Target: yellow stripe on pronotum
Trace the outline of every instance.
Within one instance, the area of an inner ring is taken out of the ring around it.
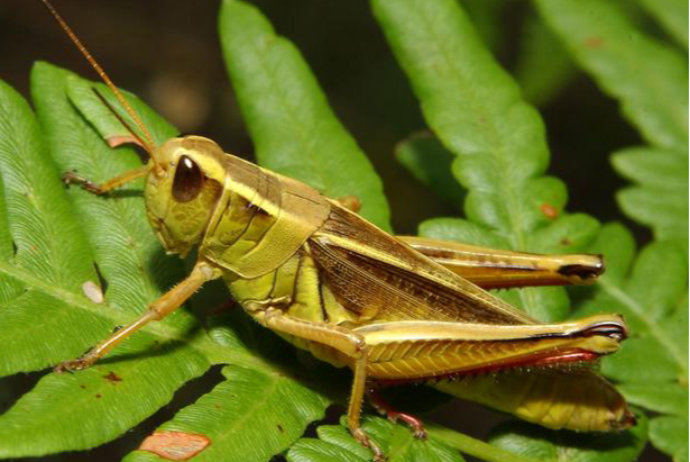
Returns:
[[[86,369],[147,323],[160,320],[183,304],[204,283],[222,277],[235,299],[255,320],[297,346],[334,365],[351,367],[354,377],[348,412],[348,426],[353,436],[380,460],[385,456],[359,425],[363,397],[369,393],[375,404],[414,425],[417,436],[425,435],[421,424],[412,417],[395,413],[375,394],[375,386],[448,377],[471,377],[466,388],[454,392],[548,427],[590,431],[610,431],[628,428],[635,420],[619,392],[589,368],[557,367],[564,364],[589,362],[616,351],[628,330],[619,315],[603,315],[566,323],[542,324],[489,293],[485,289],[590,283],[604,270],[599,255],[532,255],[420,238],[392,236],[357,215],[357,198],[331,199],[305,184],[269,171],[225,152],[212,140],[197,136],[177,137],[157,146],[143,122],[48,0],[42,0],[134,121],[133,128],[112,111],[137,142],[150,154],[146,166],[124,173],[98,186],[69,172],[64,181],[81,185],[90,193],[101,194],[146,175],[145,200],[148,219],[166,251],[183,256],[196,247],[198,258],[190,275],[158,300],[138,320],[114,333],[82,357],[59,365],[57,371]],[[553,384],[551,396],[534,396],[529,390],[544,390],[543,383]],[[501,380],[482,381],[483,373],[500,371]],[[514,370],[526,367],[531,371],[515,375]],[[590,397],[580,402],[575,396]]]

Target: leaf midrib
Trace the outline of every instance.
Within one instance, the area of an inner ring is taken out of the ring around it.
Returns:
[[[626,69],[636,69],[647,83],[647,88],[656,98],[636,97],[637,93],[629,90],[629,85],[622,85],[611,84],[610,80],[617,80],[617,75],[612,76],[608,70],[602,71],[607,75],[605,83],[598,79],[601,68],[598,64],[592,64],[590,59],[591,51],[581,44],[579,40],[571,39],[571,27],[564,24],[555,18],[562,12],[557,12],[545,6],[549,2],[539,1],[540,10],[554,28],[560,37],[564,38],[569,49],[581,66],[586,68],[596,79],[600,85],[617,97],[626,95],[619,99],[623,107],[635,107],[630,114],[631,122],[642,132],[648,132],[648,124],[644,122],[640,123],[639,110],[641,100],[643,106],[648,106],[645,101],[666,101],[668,98],[658,98],[667,94],[660,89],[666,87],[658,79],[657,73],[653,72],[650,74],[648,66],[638,67],[635,63],[633,55],[637,57],[639,53],[627,53],[627,48],[615,39],[606,43],[607,50],[619,58]],[[674,105],[664,116],[657,112],[656,117],[660,117],[666,120],[666,114],[670,115],[673,125],[673,146],[666,146],[657,139],[649,139],[650,144],[664,148],[676,149],[685,145],[685,139],[678,139],[675,135],[679,133],[687,135],[687,122],[683,124],[684,116],[680,107]],[[623,27],[637,32],[637,39],[654,48],[657,44],[649,37],[634,29],[630,23],[625,23]]]

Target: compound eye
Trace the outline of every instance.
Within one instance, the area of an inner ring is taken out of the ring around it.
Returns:
[[[173,198],[179,202],[187,202],[196,198],[201,191],[204,180],[204,176],[199,166],[190,158],[184,155],[180,157],[173,182],[172,190]]]

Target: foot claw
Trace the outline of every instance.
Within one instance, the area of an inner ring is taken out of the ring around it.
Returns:
[[[388,459],[383,452],[366,434],[361,428],[354,430],[350,430],[353,436],[359,443],[368,448],[374,453],[373,462],[384,462]]]
[[[399,412],[393,409],[380,394],[377,390],[370,390],[369,395],[370,401],[377,411],[386,416],[388,420],[394,423],[401,421],[405,423],[413,432],[415,438],[422,440],[427,439],[427,432],[421,420],[409,414]]]
[[[76,183],[80,183],[81,178],[77,176],[76,171],[77,170],[74,170],[63,173],[63,174],[61,178],[62,182],[66,185],[74,184]]]
[[[82,359],[76,359],[78,360],[65,361],[57,365],[54,369],[55,373],[74,372],[83,370],[91,366],[87,362]]]
[[[426,440],[428,436],[427,432],[425,428],[421,427],[422,428],[415,428],[413,433],[414,437],[420,440]]]
[[[68,186],[72,184],[76,184],[80,185],[82,189],[94,194],[103,194],[99,186],[88,180],[78,176],[77,175],[75,170],[66,172],[62,176],[62,180],[64,184]]]

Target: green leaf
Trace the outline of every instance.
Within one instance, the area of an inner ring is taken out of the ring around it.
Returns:
[[[0,178],[0,265],[4,268],[0,272],[0,302],[3,306],[12,300],[20,296],[24,289],[24,284],[11,275],[6,273],[10,270],[9,265],[15,258],[14,254],[19,252],[12,239],[12,230],[9,222],[10,218],[8,208],[14,211],[15,216],[27,216],[24,220],[29,226],[33,218],[40,215],[29,202],[26,194],[21,175],[13,179],[10,175],[5,181],[6,173],[1,173]],[[39,147],[31,145],[38,143],[35,133],[37,129],[33,124],[33,120],[23,118],[27,110],[17,98],[18,97],[3,84],[1,88],[3,97],[0,109],[0,128],[4,136],[8,133],[19,133],[25,135],[15,140],[7,136],[0,137],[0,172],[7,171],[6,165],[17,161],[14,157],[17,153],[26,152],[34,152]],[[29,166],[22,166],[22,173],[30,174]],[[78,247],[80,243],[76,241],[73,246]],[[28,250],[25,245],[23,254]],[[22,126],[16,128],[17,123]],[[18,260],[24,257],[18,256]]]
[[[649,11],[669,33],[672,36],[687,49],[688,47],[688,2],[681,0],[639,0],[640,4]]]
[[[515,67],[515,76],[523,90],[524,96],[526,100],[538,106],[544,106],[554,99],[563,88],[574,79],[577,72],[574,62],[565,48],[555,35],[536,14],[530,14],[523,22],[521,34],[520,52]]]
[[[648,424],[645,417],[638,419],[638,424],[629,431],[622,433],[617,433],[603,435],[581,434],[570,432],[555,432],[520,422],[513,422],[500,425],[493,430],[490,439],[491,443],[508,451],[538,460],[553,462],[625,462],[637,460],[645,444]]]
[[[649,143],[658,147],[687,153],[688,121],[688,111],[687,62],[677,51],[638,31],[613,2],[602,0],[538,0],[536,4],[545,21],[563,41],[581,67],[593,77],[603,91],[619,100],[623,115],[640,130],[641,134]]]
[[[533,462],[537,460],[531,457],[526,457],[515,452],[501,448],[453,431],[436,424],[433,424],[428,427],[429,434],[434,438],[443,443],[460,450],[464,453],[488,462]]]
[[[688,230],[688,156],[681,154],[654,148],[639,147],[626,149],[613,154],[612,161],[615,169],[623,176],[632,181],[636,185],[617,192],[617,198],[622,210],[629,216],[637,221],[653,228],[656,238],[660,240],[667,239],[676,239],[680,242],[687,242]]]
[[[270,460],[272,456],[281,452],[301,436],[304,430],[304,423],[321,418],[325,401],[305,385],[277,371],[271,372],[236,366],[225,366],[222,375],[227,379],[192,405],[183,409],[170,421],[158,428],[156,432],[180,432],[207,437],[211,442],[209,447],[194,457],[195,462],[224,460],[224,462],[239,461]],[[150,452],[138,451],[129,455],[124,461],[131,462],[149,460]]]
[[[396,156],[399,162],[419,181],[449,203],[455,205],[462,204],[465,195],[464,191],[452,175],[451,166],[454,156],[444,148],[442,144],[435,138],[429,135],[421,134],[415,135],[400,143],[396,148]]]
[[[394,424],[382,418],[369,418],[364,419],[363,428],[374,441],[386,453],[388,462],[413,462],[417,461],[460,462],[465,461],[456,451],[441,443],[432,437],[424,441],[415,438],[412,432],[403,426]],[[362,462],[371,460],[371,455],[359,445],[343,426],[321,426],[318,430],[319,439],[303,438],[294,445],[287,454],[288,462],[329,462],[335,460],[342,461]]]
[[[288,462],[305,462],[309,461],[318,462],[329,462],[335,460],[341,460],[345,462],[361,462],[369,460],[371,456],[369,451],[356,441],[350,434],[345,426],[332,426],[325,425],[318,427],[317,432],[319,438],[302,438],[294,444],[287,455]]]
[[[656,242],[650,245],[640,252],[628,277],[624,280],[611,278],[605,273],[597,287],[597,297],[587,303],[577,314],[586,315],[603,311],[615,311],[624,315],[633,335],[621,353],[610,357],[603,363],[616,378],[641,377],[643,382],[646,376],[643,369],[628,366],[625,349],[640,350],[630,355],[629,360],[640,361],[658,372],[648,376],[675,377],[681,383],[688,383],[688,370],[687,333],[679,336],[669,335],[668,327],[673,324],[677,325],[687,318],[686,294],[687,290],[687,259],[680,249],[671,243]],[[616,241],[629,239],[624,236],[629,232],[619,225],[606,225],[593,250],[604,252],[607,261],[616,261],[617,255]]]
[[[688,417],[688,392],[687,387],[677,383],[665,383],[654,380],[640,383],[632,382],[620,384],[618,388],[629,401],[636,403],[640,406],[653,411],[661,413]]]
[[[363,205],[360,214],[384,229],[390,230],[388,204],[382,193],[382,184],[366,157],[335,116],[309,67],[292,43],[276,34],[267,19],[254,6],[235,0],[224,0],[219,19],[222,46],[228,71],[242,111],[256,148],[258,162],[272,170],[307,183],[331,197],[357,196]]]
[[[674,460],[678,460],[687,457],[689,427],[687,418],[671,417],[658,417],[651,420],[650,425],[650,438],[655,446],[664,452],[673,456]]]
[[[674,49],[640,32],[616,5],[602,0],[539,0],[537,4],[545,20],[563,40],[581,67],[593,77],[603,91],[618,99],[624,116],[639,129],[642,135],[653,147],[631,148],[613,155],[613,164],[620,174],[632,180],[636,185],[620,191],[617,197],[622,210],[633,219],[653,228],[657,239],[677,238],[681,242],[687,243],[688,225],[688,117],[687,61]],[[685,41],[687,45],[687,2],[642,2],[654,12],[664,11],[663,18],[676,17],[675,23],[684,21]]]
[[[656,412],[674,416],[672,422],[683,421],[687,432],[688,372],[688,344],[687,265],[686,252],[672,241],[652,243],[641,251],[633,262],[631,250],[632,238],[624,227],[615,224],[605,226],[597,242],[591,250],[604,253],[613,270],[602,277],[597,287],[595,297],[584,305],[576,314],[584,316],[605,311],[614,311],[623,315],[630,328],[630,337],[617,354],[605,358],[602,364],[602,373],[622,383],[621,390],[630,402]],[[660,440],[658,435],[651,440],[660,449],[672,455],[678,448],[669,449],[670,445]]]
[[[161,292],[158,284],[168,284],[165,280],[143,276],[157,251],[152,245],[156,237],[144,226],[124,228],[138,217],[145,219],[141,212],[128,216],[133,210],[130,203],[104,203],[100,222],[90,222],[79,203],[70,199],[60,180],[59,156],[55,155],[52,142],[66,137],[74,159],[106,153],[115,164],[132,162],[125,154],[117,160],[97,137],[88,138],[83,125],[70,125],[68,121],[77,117],[66,98],[64,74],[43,64],[34,73],[34,93],[44,97],[38,105],[49,134],[47,143],[27,105],[8,86],[2,85],[2,138],[7,149],[2,150],[1,169],[7,206],[6,222],[18,252],[3,262],[2,273],[24,289],[13,297],[6,297],[0,315],[0,343],[12,346],[1,350],[2,375],[42,369],[77,356],[145,306]],[[177,349],[160,358],[141,354],[144,347],[152,352],[162,349],[151,344],[164,342],[163,352],[176,344],[195,323],[187,313],[181,312],[168,322],[150,329],[119,350],[120,361],[102,365],[79,375],[47,375],[0,418],[0,453],[5,457],[16,457],[92,447],[118,436],[147,417],[170,400],[174,391],[188,380],[204,373],[209,364],[195,348]],[[83,285],[88,282],[96,289],[100,283],[95,264],[108,282],[107,303],[94,303],[85,295]],[[117,246],[124,266],[114,272],[111,258],[104,258],[105,251],[111,251]],[[103,248],[97,248],[90,239],[107,228],[107,238],[101,241]],[[151,383],[160,384],[143,398],[139,392]],[[68,132],[61,132],[57,122],[71,126]],[[111,372],[122,380],[115,383],[107,378]],[[128,245],[130,238],[141,240],[134,246]],[[167,270],[156,275],[162,278],[171,273]],[[142,356],[139,361],[130,361],[131,356]],[[57,432],[57,427],[71,430]]]
[[[461,0],[460,3],[467,13],[477,30],[478,34],[488,48],[495,50],[502,46],[502,42],[505,40],[506,30],[501,24],[502,14],[505,9],[507,3],[503,0]]]
[[[464,206],[470,223],[459,220],[426,221],[420,228],[420,234],[441,239],[452,239],[516,250],[553,252],[587,247],[599,226],[594,219],[584,216],[572,218],[562,213],[568,195],[561,181],[544,175],[549,156],[542,121],[534,109],[523,101],[520,90],[510,76],[501,69],[477,36],[464,12],[451,0],[424,2],[413,0],[373,0],[374,12],[421,103],[424,116],[436,135],[456,157],[453,166],[454,177],[469,191]],[[548,290],[528,289],[510,293],[509,300],[537,318],[547,321],[563,319],[568,311],[568,300],[563,289],[553,288]],[[541,238],[547,235],[551,236],[547,245]],[[568,224],[571,219],[578,222],[578,227]]]
[[[3,186],[1,207],[4,216],[0,223],[0,234],[3,284],[2,299],[6,303],[32,297],[52,296],[38,284],[44,281],[61,289],[81,293],[81,285],[88,280],[98,280],[88,254],[77,260],[70,258],[81,250],[86,242],[77,225],[64,218],[63,213],[70,210],[70,203],[59,184],[46,184],[42,178],[57,176],[57,171],[53,165],[41,162],[46,151],[39,127],[28,106],[11,88],[3,83],[0,127],[3,133],[0,146],[0,166]],[[35,370],[45,366],[41,361],[30,365],[26,364],[15,366],[3,363],[0,367],[12,370]],[[36,281],[29,286],[26,281],[25,274],[35,274]],[[49,303],[57,307],[62,300],[57,299]],[[53,220],[57,223],[56,228],[49,225]]]
[[[211,443],[205,450],[194,457],[195,461],[266,461],[290,447],[304,432],[306,424],[323,417],[324,409],[331,402],[318,392],[319,382],[296,379],[296,374],[304,377],[305,371],[295,365],[294,350],[285,347],[285,341],[266,329],[257,328],[253,320],[240,310],[233,310],[229,314],[209,319],[209,334],[220,346],[230,349],[239,349],[264,358],[279,366],[267,369],[234,365],[226,366],[223,370],[223,376],[227,379],[193,404],[181,410],[170,420],[157,429],[154,433],[178,432],[208,437]],[[146,451],[135,451],[126,458],[127,462],[148,461],[152,455]]]

